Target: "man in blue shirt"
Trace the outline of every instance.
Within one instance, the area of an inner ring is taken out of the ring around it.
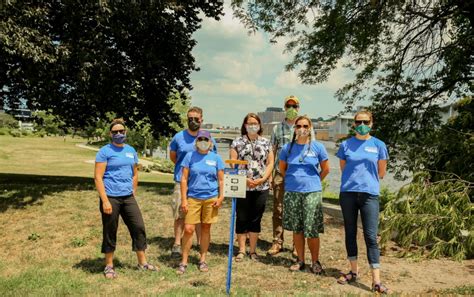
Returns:
[[[197,107],[192,107],[187,111],[188,129],[178,132],[173,138],[170,144],[170,158],[175,165],[174,172],[174,177],[175,185],[171,203],[174,220],[174,232],[175,240],[171,252],[172,256],[179,257],[181,252],[181,239],[183,231],[185,214],[180,211],[181,198],[180,189],[180,185],[182,170],[182,162],[187,153],[195,150],[195,141],[199,130],[203,120],[202,116],[203,112],[201,108]],[[199,224],[196,229],[196,234],[198,243],[199,245],[200,231]],[[214,143],[213,150],[216,151],[216,146],[214,140],[212,140]]]

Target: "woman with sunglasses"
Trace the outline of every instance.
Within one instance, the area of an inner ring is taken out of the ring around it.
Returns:
[[[211,151],[213,145],[210,133],[205,130],[199,130],[196,140],[196,150],[186,154],[181,164],[182,169],[181,184],[181,211],[185,213],[184,224],[184,234],[182,240],[182,260],[177,269],[177,273],[181,274],[185,273],[188,262],[188,258],[192,243],[192,237],[197,224],[201,224],[200,257],[198,267],[201,272],[208,272],[208,267],[206,260],[206,256],[209,246],[211,224],[217,223],[218,208],[221,207],[224,197],[224,164],[221,157],[217,154]]]
[[[337,283],[344,284],[356,281],[358,273],[358,267],[357,258],[358,254],[357,245],[357,221],[359,210],[361,215],[363,230],[367,251],[367,255],[372,274],[372,289],[379,293],[388,293],[388,288],[381,284],[380,277],[380,253],[377,240],[379,217],[379,179],[383,178],[386,172],[388,154],[386,146],[382,141],[370,135],[373,122],[372,114],[367,111],[360,111],[355,114],[354,121],[355,136],[348,139],[341,143],[337,155],[340,160],[340,166],[342,173],[340,193],[340,203],[344,219],[345,239],[346,250],[351,270],[347,273],[342,273]]]
[[[320,242],[319,237],[324,231],[322,204],[322,186],[321,181],[326,177],[329,172],[329,165],[327,152],[324,146],[320,143],[311,139],[312,122],[307,116],[301,116],[296,119],[294,131],[291,143],[286,144],[282,149],[279,158],[279,163],[280,173],[284,176],[285,189],[285,193],[283,201],[283,226],[286,230],[293,231],[293,240],[298,256],[298,261],[290,267],[291,271],[305,270],[305,238],[311,254],[312,263],[310,267],[311,272],[315,274],[322,274],[324,271],[319,260],[319,254]]]
[[[103,146],[96,155],[95,170],[95,184],[100,196],[100,211],[102,216],[103,232],[102,253],[105,253],[105,266],[104,273],[105,277],[111,279],[116,278],[117,275],[114,269],[113,261],[113,257],[116,245],[116,239],[119,220],[120,215],[128,228],[132,239],[132,248],[136,253],[138,261],[138,269],[142,270],[157,271],[157,268],[146,261],[145,250],[147,248],[145,227],[140,209],[135,198],[138,182],[138,158],[135,149],[125,143],[126,137],[126,132],[123,119],[114,119],[110,126],[110,135],[112,139],[112,143]]]
[[[235,259],[238,262],[242,261],[246,254],[246,243],[247,235],[249,238],[249,256],[253,261],[258,259],[256,248],[259,234],[261,231],[261,221],[265,208],[266,201],[268,196],[270,187],[268,179],[270,178],[273,168],[274,158],[269,139],[261,137],[262,132],[261,121],[257,114],[249,113],[244,118],[241,128],[241,136],[237,138],[232,142],[230,152],[230,159],[247,160],[249,164],[243,167],[247,169],[247,186],[246,199],[237,199],[237,210],[236,229],[239,251]]]

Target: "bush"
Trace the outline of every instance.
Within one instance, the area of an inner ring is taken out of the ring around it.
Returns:
[[[46,136],[46,132],[42,130],[39,130],[35,132],[34,133],[35,136],[42,137],[42,138]]]
[[[6,128],[0,128],[0,135],[9,135],[10,129]]]
[[[13,129],[9,131],[10,135],[14,137],[20,137],[22,136],[21,131],[16,129]]]
[[[23,136],[29,136],[33,133],[31,131],[27,130],[21,130],[22,137]]]
[[[167,159],[155,159],[153,160],[154,164],[147,167],[149,168],[147,169],[152,170],[167,173],[173,173],[174,171],[174,164],[171,160]]]
[[[380,207],[380,211],[382,211],[385,209],[385,205],[396,197],[396,192],[392,192],[388,189],[389,188],[385,186],[381,188],[379,197]]]
[[[405,251],[405,255],[414,250],[416,255],[422,255],[426,252],[429,257],[436,258],[443,256],[451,257],[456,260],[470,259],[474,257],[474,217],[473,213],[474,207],[468,194],[473,190],[474,184],[454,176],[446,176],[445,179],[430,183],[431,175],[427,172],[419,172],[414,175],[412,183],[400,189],[396,196],[387,202],[381,216],[381,240],[382,244],[393,238]]]

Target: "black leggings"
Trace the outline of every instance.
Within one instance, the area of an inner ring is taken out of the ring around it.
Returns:
[[[136,200],[133,196],[126,196],[122,197],[108,197],[112,207],[112,214],[104,214],[102,206],[102,201],[99,199],[100,211],[102,215],[103,231],[103,239],[101,252],[106,253],[115,252],[117,232],[119,220],[119,216],[121,216],[129,231],[132,241],[132,251],[143,251],[147,248],[145,227],[141,212]]]
[[[261,221],[263,214],[265,210],[265,206],[269,191],[265,190],[266,191],[246,191],[246,199],[237,199],[237,208],[236,231],[237,234],[243,234],[248,232],[259,233],[261,232]]]

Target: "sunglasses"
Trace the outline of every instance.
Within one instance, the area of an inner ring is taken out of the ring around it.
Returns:
[[[355,120],[355,124],[357,125],[361,125],[362,124],[366,125],[370,124],[370,120]]]
[[[208,141],[209,139],[205,137],[199,137],[198,136],[197,141]]]
[[[296,125],[294,126],[298,129],[303,128],[307,128],[305,129],[309,128],[309,125]]]
[[[198,117],[188,117],[188,121],[191,121],[200,122],[200,118]]]
[[[295,104],[297,105],[290,104],[286,104],[285,107],[288,108],[295,108],[295,109],[299,108],[299,105]]]
[[[124,134],[125,130],[112,130],[110,131],[113,135],[118,134]]]

